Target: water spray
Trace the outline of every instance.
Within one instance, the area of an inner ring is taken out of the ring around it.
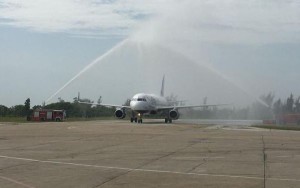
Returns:
[[[213,67],[208,65],[207,63],[200,62],[195,60],[189,56],[177,50],[164,45],[159,44],[164,48],[174,52],[175,53],[179,54],[185,58],[189,60],[189,61],[197,66],[202,66],[209,70],[210,71],[214,74],[217,75],[227,82],[231,84],[235,87],[237,88],[245,94],[253,99],[257,101],[261,104],[267,107],[269,107],[269,105],[265,102],[256,96],[240,85],[233,80],[231,79],[226,75]]]
[[[116,50],[121,47],[127,42],[128,42],[128,39],[125,39],[112,48],[104,54],[97,58],[89,64],[84,68],[77,74],[67,82],[59,89],[44,102],[47,103],[51,100],[59,93],[68,86],[75,80],[91,68],[95,65],[100,62],[104,59],[106,58]]]

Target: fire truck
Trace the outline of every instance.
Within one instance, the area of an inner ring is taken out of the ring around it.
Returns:
[[[66,112],[65,110],[61,110],[45,109],[37,109],[33,111],[33,112],[29,118],[27,116],[27,120],[36,121],[64,121],[66,118]]]
[[[295,124],[300,125],[300,113],[295,114],[295,113],[293,114],[281,114],[276,116],[276,123],[279,124]]]

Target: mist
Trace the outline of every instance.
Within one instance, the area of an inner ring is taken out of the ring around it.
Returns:
[[[300,17],[299,4],[294,1],[287,2],[275,1],[249,1],[245,2],[235,1],[225,2],[217,0],[213,1],[187,1],[183,2],[173,1],[169,7],[165,6],[157,11],[153,16],[137,25],[123,43],[111,51],[105,58],[101,58],[74,79],[70,80],[65,87],[48,100],[54,102],[58,96],[66,100],[71,100],[80,92],[81,96],[96,101],[101,95],[104,103],[122,104],[135,93],[142,92],[159,94],[162,76],[166,75],[166,95],[174,94],[181,100],[187,100],[187,104],[203,104],[203,99],[207,97],[209,103],[232,103],[238,106],[248,105],[259,99],[259,96],[272,91],[278,96],[283,96],[292,91],[300,92],[298,88],[293,88],[300,76],[293,72],[292,66],[297,63],[299,46],[296,42],[299,41],[299,28],[298,21]],[[284,71],[290,73],[279,80],[278,78]]]

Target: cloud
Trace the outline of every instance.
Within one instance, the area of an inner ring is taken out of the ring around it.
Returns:
[[[300,38],[300,3],[297,1],[252,0],[247,1],[233,0],[224,1],[224,0],[204,0],[200,1],[186,1],[170,5],[173,8],[161,14],[164,15],[144,24],[141,28],[145,28],[138,31],[142,38],[149,37],[149,41],[166,39],[175,40],[181,39],[182,41],[187,40],[217,42],[246,43],[269,42],[297,42]]]
[[[116,1],[110,0],[54,0],[50,1],[46,0],[41,0],[37,1],[33,0],[0,0],[0,16],[2,24],[10,25],[16,27],[26,28],[41,32],[66,32],[93,31],[97,33],[112,33],[112,35],[117,34],[126,34],[136,24],[142,19],[153,13],[153,7],[156,1],[152,1],[152,3],[141,3],[141,1],[131,0]]]
[[[83,33],[85,38],[87,33],[92,33],[91,38],[95,35],[127,36],[134,31],[140,31],[140,36],[160,39],[166,37],[212,41],[250,42],[257,41],[298,41],[300,28],[300,3],[296,0],[251,0],[247,1],[233,0],[223,1],[225,0],[187,0],[183,1],[177,0],[154,0],[148,1],[134,0],[40,0],[0,0],[0,24],[10,25],[14,27],[26,28],[32,30],[40,32],[55,32],[76,33],[77,37],[79,33]]]

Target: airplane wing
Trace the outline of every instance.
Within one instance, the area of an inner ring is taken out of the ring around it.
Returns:
[[[112,107],[121,108],[125,108],[129,109],[132,107],[128,106],[120,105],[108,104],[104,104],[100,103],[102,104],[95,103],[83,102],[79,102],[77,103],[84,104],[95,105],[99,106]]]
[[[230,104],[215,104],[211,105],[195,105],[179,106],[165,106],[157,107],[157,110],[167,110],[176,109],[191,108],[211,107],[221,106],[228,105],[232,105]]]

